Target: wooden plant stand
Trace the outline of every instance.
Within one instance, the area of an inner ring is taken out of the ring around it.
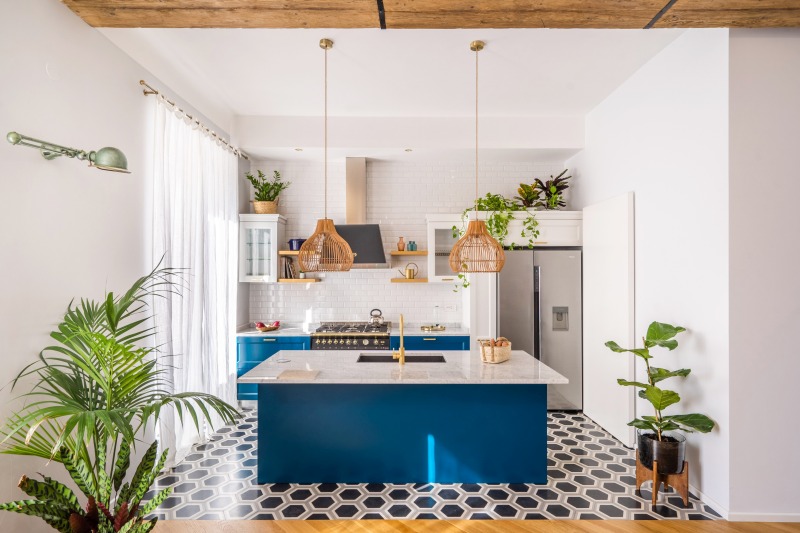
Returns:
[[[660,484],[663,483],[665,492],[671,485],[682,497],[684,506],[688,506],[688,486],[689,464],[684,460],[682,472],[677,474],[659,474],[658,471],[657,461],[654,461],[652,470],[648,468],[640,461],[638,450],[636,451],[636,490],[640,492],[641,485],[646,481],[653,481],[652,496],[652,505],[656,505],[658,492]]]

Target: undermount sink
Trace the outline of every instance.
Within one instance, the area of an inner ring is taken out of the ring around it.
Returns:
[[[446,361],[443,353],[414,353],[414,354],[405,354],[405,363],[445,363]],[[356,362],[363,363],[388,363],[397,362],[398,360],[393,358],[391,354],[375,353],[361,353]]]

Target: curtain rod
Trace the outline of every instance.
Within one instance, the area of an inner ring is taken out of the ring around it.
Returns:
[[[214,138],[219,142],[225,145],[227,149],[236,155],[246,160],[250,160],[247,154],[232,145],[198,120],[178,106],[175,102],[170,100],[162,93],[155,89],[143,80],[140,80],[140,85],[144,87],[143,93],[145,96],[154,95],[158,95],[164,101],[175,109],[182,115],[192,121],[206,133]]]

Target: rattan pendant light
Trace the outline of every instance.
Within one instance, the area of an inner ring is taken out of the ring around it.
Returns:
[[[324,177],[325,189],[324,218],[317,221],[315,232],[303,243],[299,252],[298,261],[301,270],[305,272],[332,271],[349,271],[354,261],[354,255],[348,243],[336,232],[333,221],[327,217],[327,187],[328,177],[327,134],[328,127],[327,120],[327,59],[328,51],[333,45],[333,41],[326,39],[321,39],[319,45],[325,51],[325,79],[324,100],[325,104],[324,125]]]
[[[505,264],[505,256],[503,248],[489,233],[484,221],[478,219],[478,74],[478,54],[485,46],[484,41],[473,41],[470,45],[470,49],[475,52],[475,133],[475,220],[471,220],[464,235],[454,245],[449,256],[450,269],[454,272],[468,273],[481,272],[500,272]]]

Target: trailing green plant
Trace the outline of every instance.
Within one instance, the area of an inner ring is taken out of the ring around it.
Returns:
[[[506,198],[501,194],[486,193],[486,195],[477,199],[475,204],[462,212],[461,219],[461,226],[453,225],[452,230],[453,238],[460,238],[465,232],[470,212],[479,211],[488,212],[485,222],[488,231],[502,246],[512,249],[526,246],[532,249],[535,239],[539,236],[538,223],[533,213],[529,211],[518,201]],[[509,243],[505,242],[509,233],[508,228],[511,221],[516,219],[515,215],[525,213],[522,222],[523,228],[520,235],[527,240],[526,244],[520,245],[513,241]],[[454,290],[456,292],[460,289],[470,286],[465,273],[457,272],[458,282]]]
[[[566,182],[573,176],[564,176],[568,170],[567,168],[554,178],[551,174],[551,179],[544,182],[540,179],[536,178],[531,187],[538,191],[537,197],[533,204],[534,207],[552,210],[567,206],[563,199],[563,193],[570,185]]]
[[[121,296],[109,292],[102,301],[82,299],[78,305],[69,304],[63,320],[50,336],[58,343],[43,349],[36,361],[21,371],[12,382],[13,389],[25,378],[34,382],[31,390],[20,397],[28,402],[6,422],[3,428],[2,453],[33,456],[61,463],[87,500],[82,506],[75,493],[58,481],[45,477],[40,482],[23,476],[18,487],[32,498],[0,505],[0,509],[39,517],[62,533],[117,532],[146,533],[156,525],[144,518],[169,496],[170,488],[159,491],[144,504],[142,500],[165,463],[166,450],[157,458],[157,442],[152,443],[129,480],[125,482],[136,437],[145,427],[158,421],[164,408],[174,407],[182,424],[188,416],[199,430],[201,413],[208,418],[213,411],[229,424],[239,415],[234,408],[215,396],[202,393],[172,393],[159,361],[167,356],[155,348],[145,347],[155,334],[149,304],[152,299],[176,292],[181,273],[174,269],[157,269],[138,280]]]
[[[673,351],[679,344],[673,337],[686,329],[682,327],[653,321],[649,326],[646,335],[643,339],[644,348],[622,348],[614,341],[605,342],[605,346],[617,353],[629,352],[640,358],[645,362],[647,379],[647,383],[626,380],[621,378],[617,380],[619,385],[639,388],[638,396],[648,401],[654,407],[655,416],[646,415],[635,419],[627,424],[640,429],[650,431],[657,435],[658,440],[662,441],[662,432],[673,430],[707,433],[713,429],[715,424],[708,416],[696,413],[668,415],[662,414],[665,409],[680,402],[680,397],[677,392],[660,388],[657,384],[669,378],[676,377],[686,378],[692,370],[685,368],[673,371],[662,368],[651,366],[650,361],[652,357],[649,349],[657,346]]]
[[[291,182],[285,182],[281,181],[281,176],[279,171],[275,170],[272,179],[267,179],[265,174],[261,170],[257,170],[258,177],[253,176],[251,173],[246,173],[246,177],[254,187],[255,192],[254,201],[275,201],[279,194],[291,184]]]

